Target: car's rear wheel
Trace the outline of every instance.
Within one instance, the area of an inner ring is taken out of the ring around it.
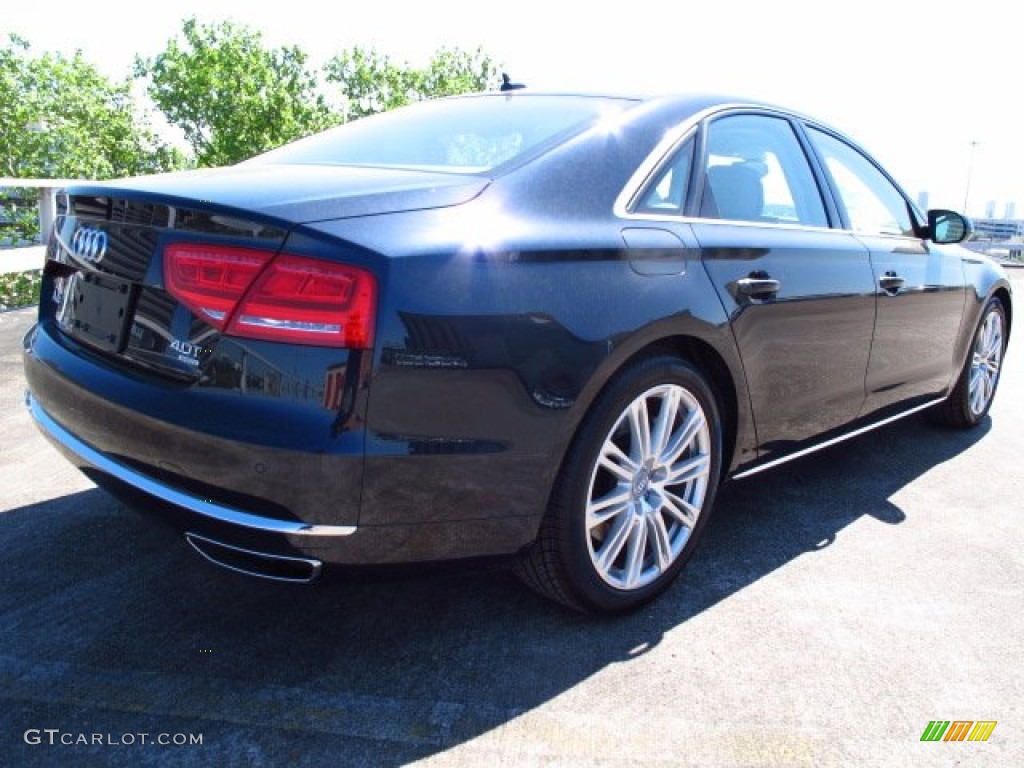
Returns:
[[[936,408],[934,415],[941,423],[958,428],[968,428],[979,424],[990,409],[1000,377],[1007,339],[1005,310],[1001,301],[993,296],[986,306],[974,334],[972,348],[954,388],[946,400]]]
[[[620,374],[599,398],[577,436],[560,473],[537,541],[522,557],[517,571],[529,585],[542,594],[579,610],[607,613],[625,611],[643,604],[667,588],[689,559],[707,521],[719,477],[721,458],[721,425],[715,398],[703,375],[688,363],[668,356],[646,360]]]

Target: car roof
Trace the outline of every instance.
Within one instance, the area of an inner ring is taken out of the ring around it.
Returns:
[[[678,107],[692,107],[695,112],[714,106],[742,105],[767,108],[792,114],[797,114],[794,110],[758,99],[717,92],[704,92],[698,91],[682,92],[610,91],[582,90],[556,90],[523,88],[518,90],[505,92],[488,91],[445,97],[449,99],[484,98],[525,98],[534,97],[557,98],[590,98],[623,101],[633,101],[639,103],[659,103]]]
[[[532,97],[577,99],[582,98],[606,99],[610,101],[620,101],[635,102],[629,111],[642,111],[651,116],[660,115],[676,121],[680,121],[719,109],[744,108],[767,110],[821,126],[838,134],[842,133],[825,122],[801,111],[760,99],[718,92],[650,92],[636,91],[630,92],[575,90],[546,90],[525,88],[506,92],[491,91],[447,97],[451,99],[482,98],[527,98]]]

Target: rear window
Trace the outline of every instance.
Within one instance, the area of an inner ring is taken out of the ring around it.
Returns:
[[[632,103],[628,100],[580,96],[514,95],[498,94],[428,101],[354,121],[263,154],[247,163],[346,165],[403,168],[456,173],[483,173],[555,141],[579,133],[598,120],[620,112]]]

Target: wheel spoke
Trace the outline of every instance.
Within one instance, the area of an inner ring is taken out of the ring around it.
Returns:
[[[970,406],[973,412],[977,413],[979,410],[979,403],[982,395],[983,383],[985,376],[984,368],[979,363],[973,367],[970,373],[969,386]]]
[[[670,466],[664,482],[665,486],[679,485],[708,474],[710,466],[710,456],[706,454],[698,454],[679,463]]]
[[[989,312],[975,346],[975,361],[984,362],[994,361],[997,366],[1002,350],[1002,332],[1000,316],[994,312]]]
[[[635,518],[631,515],[620,515],[616,520],[609,534],[605,539],[597,555],[596,566],[604,575],[608,574],[611,566],[616,560],[630,537]]]
[[[625,588],[634,588],[639,586],[645,555],[647,539],[647,526],[643,521],[634,518],[629,537],[624,574]]]
[[[983,354],[990,348],[993,328],[993,316],[989,315],[983,327],[978,346]]]
[[[997,355],[1001,351],[1002,341],[1001,334],[997,332],[993,332],[984,347],[984,353],[986,357],[991,358]]]
[[[601,498],[587,502],[587,520],[588,528],[593,528],[624,512],[629,513],[629,502],[631,498],[631,487],[620,485]]]
[[[663,491],[663,509],[679,521],[687,529],[692,529],[695,525],[699,514],[699,510],[687,501],[675,494],[668,491]]]
[[[659,461],[663,464],[672,465],[691,443],[705,424],[703,413],[698,409],[693,409],[682,426],[672,437],[669,443],[659,455]]]
[[[599,462],[600,466],[622,481],[630,483],[639,466],[628,456],[610,439],[604,446]]]
[[[998,315],[993,312],[990,316],[991,324],[988,348],[991,349],[995,349],[995,346],[1001,342],[1002,331],[1001,322]]]
[[[672,433],[672,428],[678,413],[681,399],[679,391],[675,388],[670,388],[662,397],[659,411],[652,440],[651,453],[655,456],[661,456],[665,450]]]
[[[982,383],[983,385],[983,397],[982,404],[984,405],[988,403],[994,393],[995,376],[989,369],[983,369]]]
[[[980,371],[979,371],[974,383],[972,385],[970,391],[970,406],[973,413],[979,413],[982,409],[984,398],[982,381],[983,377]]]
[[[631,445],[630,455],[638,465],[642,463],[650,456],[650,443],[651,443],[649,418],[646,397],[641,397],[634,401],[629,408],[628,414],[630,431],[632,440]]]
[[[672,559],[671,543],[669,534],[664,521],[660,513],[656,511],[646,518],[648,529],[648,534],[657,557],[659,571],[664,572],[671,565]]]

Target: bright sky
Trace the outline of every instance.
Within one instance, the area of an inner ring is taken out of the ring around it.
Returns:
[[[1020,138],[1021,35],[1019,25],[1007,15],[1013,5],[991,0],[853,0],[842,4],[819,0],[709,0],[698,2],[650,0],[604,4],[574,0],[450,0],[351,2],[336,0],[175,0],[169,3],[10,2],[6,0],[0,20],[0,34],[19,32],[39,50],[79,50],[111,77],[128,75],[134,55],[152,56],[160,52],[190,14],[204,21],[230,19],[260,30],[270,45],[297,44],[318,64],[346,47],[362,45],[414,63],[423,63],[438,46],[482,47],[517,80],[538,88],[657,92],[709,91],[770,101],[808,113],[847,133],[876,156],[913,197],[927,189],[931,206],[963,209],[970,171],[969,215],[981,216],[992,201],[998,217],[1012,201],[1018,217],[1024,217],[1024,143]]]

